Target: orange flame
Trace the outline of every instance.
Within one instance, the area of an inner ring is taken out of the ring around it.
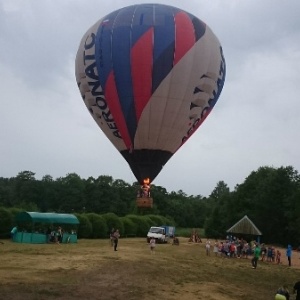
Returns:
[[[149,178],[145,178],[143,181],[143,183],[148,185],[150,183],[150,179]]]

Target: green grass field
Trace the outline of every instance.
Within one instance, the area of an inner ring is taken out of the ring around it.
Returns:
[[[285,264],[279,265],[263,262],[259,262],[257,270],[252,270],[250,259],[227,258],[215,257],[213,253],[206,257],[204,244],[189,244],[187,238],[180,238],[180,246],[173,246],[169,244],[157,245],[155,254],[151,254],[145,239],[134,238],[120,239],[118,251],[114,252],[108,240],[79,240],[78,244],[45,245],[20,244],[7,241],[0,245],[0,257],[1,261],[0,270],[0,299],[26,300],[55,299],[108,299],[112,300],[121,299],[205,299],[212,300],[253,299],[262,300],[273,299],[277,288],[283,283],[287,283],[291,291],[295,281],[300,280],[300,269],[294,266],[290,268]]]

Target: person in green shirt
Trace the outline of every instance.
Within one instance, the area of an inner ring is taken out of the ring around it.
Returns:
[[[257,262],[260,256],[261,250],[257,242],[255,245],[252,261],[251,259],[252,264],[252,268],[255,269],[257,268]]]

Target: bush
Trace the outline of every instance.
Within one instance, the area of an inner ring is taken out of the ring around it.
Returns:
[[[101,216],[95,213],[87,213],[86,215],[92,225],[92,232],[90,237],[93,238],[106,238],[107,236],[108,228],[106,222],[106,220]]]
[[[8,210],[11,214],[12,215],[12,219],[13,225],[14,225],[16,218],[16,217],[19,213],[24,211],[23,209],[12,207],[13,208],[8,208]]]
[[[150,217],[146,215],[147,216],[141,216],[142,219],[146,221],[144,222],[147,222],[148,226],[148,230],[151,226],[156,226],[156,224]]]
[[[163,225],[174,226],[176,226],[176,224],[172,217],[171,216],[163,217],[163,216],[161,217],[165,220],[164,221]]]
[[[151,219],[153,223],[152,227],[153,226],[160,226],[164,224],[166,224],[166,218],[162,216],[156,215],[147,215],[147,217]]]
[[[107,235],[108,238],[109,236],[110,231],[114,228],[119,230],[121,237],[124,233],[124,228],[123,223],[119,217],[116,214],[112,213],[107,213],[102,215],[102,217],[105,219],[108,230]]]
[[[0,237],[3,237],[8,238],[10,235],[11,230],[13,226],[12,213],[11,215],[10,211],[2,207],[0,207]]]
[[[80,223],[78,229],[78,238],[88,238],[91,236],[92,232],[92,225],[87,216],[83,214],[75,214],[78,219]]]
[[[137,226],[130,218],[126,217],[122,217],[120,218],[123,223],[124,231],[124,236],[136,236],[137,234]]]
[[[146,237],[147,234],[150,227],[148,222],[146,218],[142,216],[132,215],[127,215],[126,217],[130,219],[135,225],[136,223],[137,229],[137,233],[136,231],[137,236],[142,237]]]

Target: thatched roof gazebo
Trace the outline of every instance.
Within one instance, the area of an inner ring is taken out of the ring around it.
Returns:
[[[262,233],[250,219],[246,214],[245,216],[236,223],[230,228],[227,230],[225,231],[229,233],[240,234],[257,236],[258,243],[259,241],[262,234]]]

